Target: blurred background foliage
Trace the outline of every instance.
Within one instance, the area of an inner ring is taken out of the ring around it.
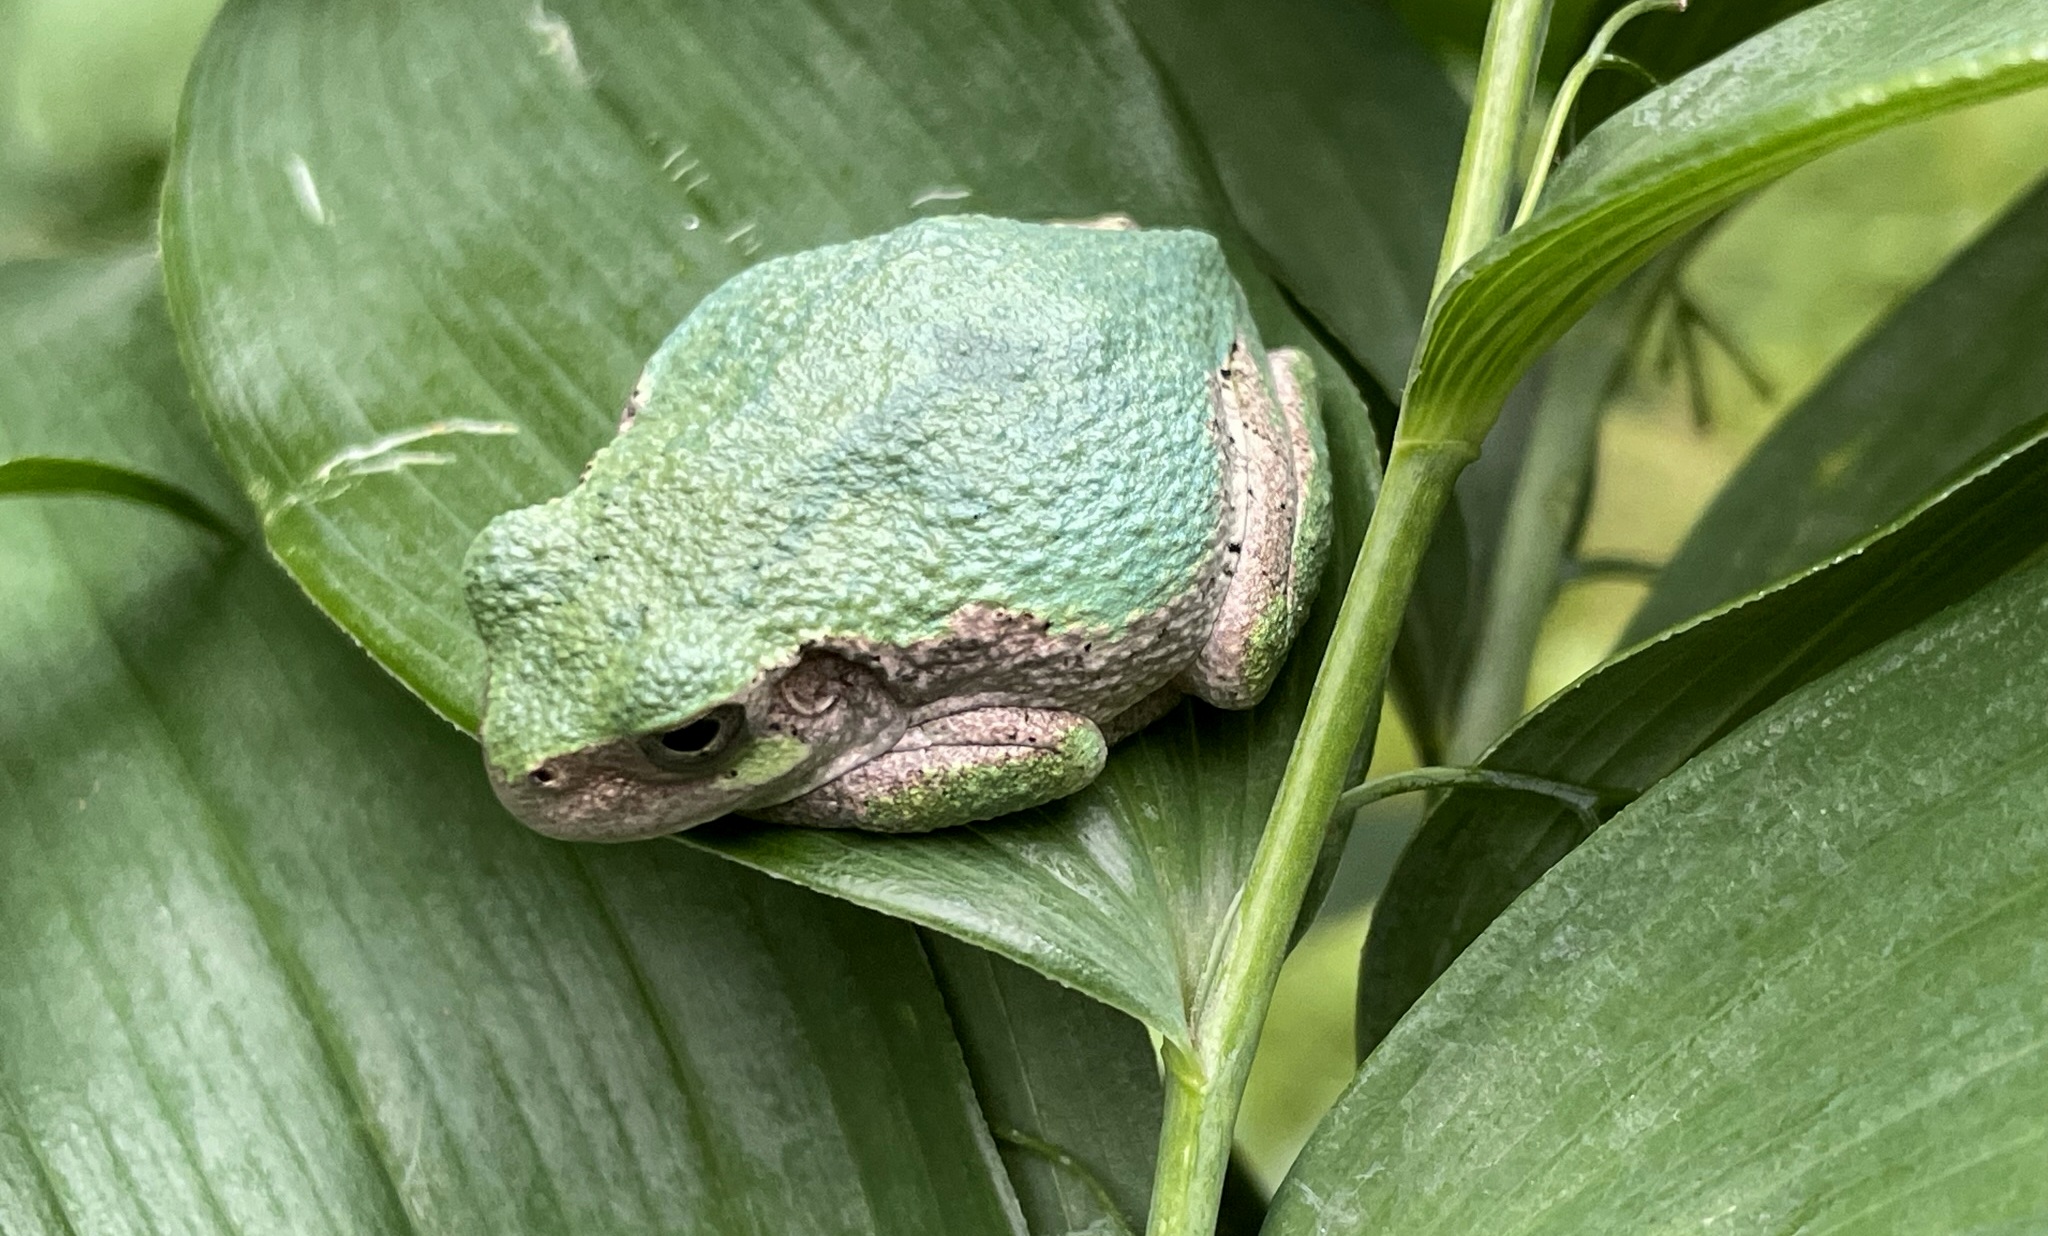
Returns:
[[[1742,204],[1697,248],[1603,422],[1595,495],[1582,548],[1586,556],[1659,564],[1749,448],[1856,340],[2048,168],[2048,95],[2035,93],[1900,130],[1819,161]],[[0,261],[42,257],[129,242],[153,232],[155,199],[186,67],[216,6],[215,0],[0,0]],[[1351,1077],[1355,964],[1373,898],[1416,819],[1419,804],[1392,800],[1361,820],[1323,916],[1287,965],[1239,1128],[1249,1165],[1267,1185],[1278,1179],[1320,1113]],[[1567,584],[1548,622],[1529,689],[1533,704],[1609,654],[1644,588],[1640,581],[1614,575]],[[1442,55],[1453,81],[1467,82],[1488,0],[1391,0],[1394,9]],[[1600,5],[1594,0],[1559,0],[1554,48],[1578,47]],[[1397,718],[1384,722],[1374,772],[1391,772],[1414,762]],[[1558,50],[1553,72],[1572,57]]]

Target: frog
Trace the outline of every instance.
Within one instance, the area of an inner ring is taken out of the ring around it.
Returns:
[[[464,595],[485,654],[480,733],[490,784],[512,815],[551,838],[615,842],[670,834],[728,816],[770,824],[910,833],[996,820],[1079,792],[1103,771],[1109,748],[1190,696],[1225,710],[1253,707],[1269,690],[1314,598],[1330,540],[1329,472],[1313,363],[1302,349],[1265,348],[1219,241],[1202,229],[1136,227],[1120,217],[1082,225],[965,214],[923,218],[880,234],[761,260],[703,296],[645,365],[610,439],[562,497],[499,514],[475,537],[464,562]]]

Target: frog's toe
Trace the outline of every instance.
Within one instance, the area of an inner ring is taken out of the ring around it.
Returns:
[[[994,707],[943,717],[911,728],[890,751],[793,800],[749,814],[780,823],[898,833],[918,832],[994,818],[1069,795],[1090,783],[1103,768],[1108,746],[1100,730],[1085,716],[1054,710]]]

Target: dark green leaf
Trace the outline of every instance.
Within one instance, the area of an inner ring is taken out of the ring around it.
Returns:
[[[663,1233],[1014,1233],[1022,1228],[917,937],[908,927],[679,849],[601,850],[547,843],[509,821],[476,776],[476,746],[434,718],[351,646],[262,555],[150,512],[26,501],[0,505],[0,683],[0,1103],[0,1230],[12,1232]],[[114,458],[205,494],[219,484],[183,385],[136,386],[130,376],[177,372],[149,261],[137,258],[0,274],[0,449]]]
[[[321,605],[401,678],[455,721],[472,722],[480,664],[459,592],[458,564],[472,534],[497,511],[560,493],[606,434],[639,362],[697,297],[753,258],[877,230],[930,210],[969,208],[1029,217],[1076,217],[1123,209],[1146,223],[1203,223],[1235,235],[1173,124],[1156,79],[1116,10],[1085,3],[613,4],[474,0],[377,12],[240,2],[228,6],[196,69],[164,220],[174,305],[216,440],[258,505],[272,548]],[[769,830],[690,836],[758,867],[966,939],[1052,975],[1183,1039],[1187,1001],[1257,838],[1315,663],[1298,655],[1272,702],[1249,717],[1188,711],[1126,746],[1090,793],[1035,816],[929,838],[893,839]],[[1322,364],[1341,520],[1335,579],[1360,535],[1376,476],[1369,427],[1333,361]],[[1268,283],[1239,263],[1270,343],[1304,341]],[[1329,587],[1308,646],[1318,647],[1337,599]]]
[[[1790,583],[1713,614],[1605,665],[1531,714],[1484,757],[1483,766],[1594,788],[1624,797],[1647,789],[1732,728],[1781,696],[1973,591],[2048,542],[2048,435],[2001,458],[1860,547]],[[1574,812],[1536,796],[1458,789],[1438,803],[1403,856],[1374,916],[1362,966],[1358,1028],[1361,1052],[1370,1051],[1481,930],[1591,831]]]
[[[1399,390],[1421,330],[1457,167],[1467,111],[1436,63],[1381,4],[1297,0],[1122,0],[1141,37],[1163,64],[1217,170],[1230,204],[1276,276],[1388,390]]]
[[[46,456],[25,456],[0,461],[0,496],[87,495],[119,499],[154,507],[222,535],[234,536],[232,527],[186,489],[141,472],[93,460]]]
[[[1784,699],[1662,783],[1538,883],[1483,935],[1371,1056],[1282,1186],[1267,1227],[1271,1236],[1420,1232],[1944,1232],[2037,1232],[2048,1219],[2048,948],[2048,566],[2036,564]]]
[[[934,933],[925,939],[985,1114],[1034,1236],[1066,1236],[1070,1233],[1138,1233],[1145,1227],[1163,1101],[1156,1057],[1146,1033],[1137,1021],[1002,958]]]
[[[1525,366],[1597,298],[1681,230],[1800,163],[1882,128],[2048,82],[2048,0],[1829,0],[1759,35],[1617,114],[1589,136],[1553,174],[1539,211],[1523,225],[1482,251],[1454,277],[1433,309],[1407,392],[1401,432],[1417,439],[1477,440]]]
[[[2048,411],[2048,249],[2048,183],[2028,196],[1859,345],[1754,451],[1697,523],[1631,622],[1627,643],[1800,570],[1893,518]]]

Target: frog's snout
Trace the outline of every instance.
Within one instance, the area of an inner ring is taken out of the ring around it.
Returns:
[[[630,752],[601,748],[548,759],[525,773],[506,774],[485,758],[490,781],[499,801],[524,824],[543,835],[567,841],[628,841],[669,834],[710,821],[735,809],[737,795],[723,792],[712,780],[676,783],[648,777],[647,771],[633,767]]]

